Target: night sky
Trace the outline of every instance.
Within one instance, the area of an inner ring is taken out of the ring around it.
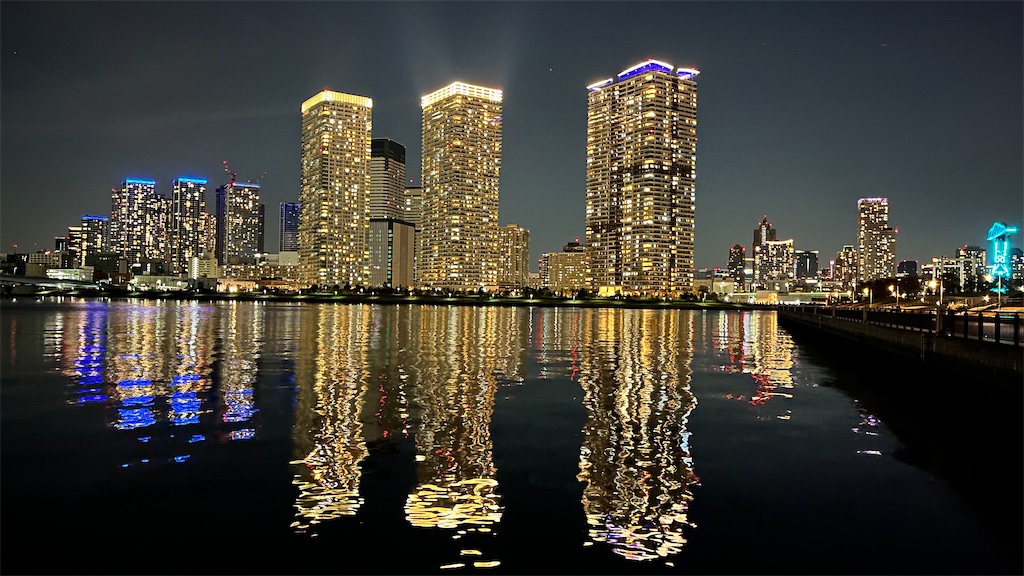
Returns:
[[[277,251],[277,204],[299,199],[300,103],[324,88],[373,98],[373,137],[389,137],[407,146],[407,177],[420,184],[420,96],[458,80],[504,90],[504,127],[499,222],[530,228],[532,268],[539,256],[584,235],[586,87],[649,58],[699,70],[695,261],[698,267],[724,267],[732,244],[749,245],[762,214],[798,249],[819,251],[823,268],[843,245],[855,244],[858,198],[887,197],[890,204],[890,225],[898,229],[897,260],[927,260],[967,244],[983,246],[991,222],[1024,224],[1024,2],[1001,2],[528,2],[15,2],[0,2],[0,218],[0,252],[46,250],[85,214],[110,215],[110,190],[126,177],[155,179],[158,191],[169,196],[173,177],[207,177],[211,212],[214,189],[225,182],[224,159],[242,182],[262,176],[262,199],[267,206],[267,250]]]

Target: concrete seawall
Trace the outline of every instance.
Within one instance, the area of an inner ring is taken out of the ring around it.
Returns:
[[[919,331],[878,325],[824,315],[779,308],[779,324],[789,330],[856,344],[882,352],[917,361],[933,369],[954,371],[973,378],[984,377],[996,379],[1020,386],[1024,384],[1024,348],[1019,346],[954,337],[927,331]]]

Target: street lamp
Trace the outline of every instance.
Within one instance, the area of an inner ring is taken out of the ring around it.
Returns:
[[[869,308],[872,307],[873,301],[873,291],[868,287],[863,288],[863,292],[869,299]]]
[[[938,287],[939,291],[938,308],[941,309],[942,307],[943,295],[943,286],[941,278],[937,280],[933,278],[933,279],[929,281],[928,286],[933,290],[933,295],[936,287]]]
[[[898,285],[891,285],[888,287],[890,292],[895,294],[896,300],[896,307],[898,310],[899,306],[899,289]]]

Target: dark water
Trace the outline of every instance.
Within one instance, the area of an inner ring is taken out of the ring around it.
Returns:
[[[510,573],[515,574],[937,574],[1022,573],[1020,407],[968,385],[796,337],[778,326],[774,312],[355,305],[54,299],[4,301],[0,310],[2,442],[0,557],[3,573],[348,574]],[[893,399],[879,389],[926,378],[925,401],[911,393]]]

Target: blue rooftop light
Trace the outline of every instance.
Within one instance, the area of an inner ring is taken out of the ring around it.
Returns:
[[[201,178],[183,177],[178,177],[175,181],[186,183],[191,183],[207,185],[208,181],[209,180]]]
[[[157,183],[153,180],[149,180],[132,178],[128,178],[123,181],[127,184],[155,185]]]
[[[109,219],[108,217],[100,216],[87,215],[83,215],[81,220],[100,221],[108,221]]]
[[[657,72],[672,73],[673,67],[669,64],[655,60],[649,60],[629,68],[618,74],[619,81],[641,74],[648,72]]]
[[[700,73],[698,70],[691,68],[679,68],[676,73],[681,79],[688,79],[692,78],[696,76]]]

